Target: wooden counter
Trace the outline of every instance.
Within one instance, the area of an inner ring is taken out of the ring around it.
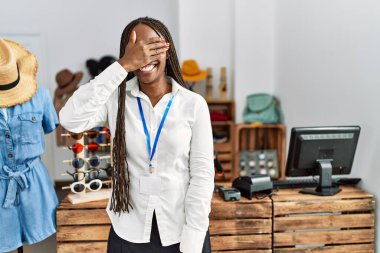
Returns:
[[[215,192],[212,202],[212,210],[210,214],[210,228],[212,252],[229,253],[267,253],[271,252],[280,253],[322,252],[347,253],[365,253],[374,252],[375,207],[373,195],[354,187],[342,187],[343,191],[335,196],[323,197],[311,195],[299,194],[297,189],[280,190],[271,198],[249,200],[244,198],[237,202],[226,202]],[[105,209],[107,201],[99,201],[73,205],[65,198],[57,209],[57,253],[87,252],[96,253],[106,252],[107,241],[110,227],[110,222]]]

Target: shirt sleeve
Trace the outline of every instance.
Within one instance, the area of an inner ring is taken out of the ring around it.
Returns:
[[[118,62],[112,64],[100,74],[88,83],[81,86],[76,90],[59,113],[60,120],[63,127],[69,131],[79,133],[93,128],[99,126],[104,126],[107,121],[107,111],[106,104],[110,96],[118,87],[122,81],[126,78],[128,73],[126,71]]]
[[[47,89],[43,89],[43,109],[42,126],[45,134],[51,133],[59,124],[59,122],[57,114],[55,109],[49,92]]]
[[[192,128],[192,135],[190,151],[190,182],[185,199],[185,213],[186,221],[182,231],[180,245],[180,251],[184,253],[201,253],[209,223],[209,214],[211,210],[211,200],[214,188],[214,180],[213,145],[212,131],[209,110],[205,100],[202,98],[195,112],[195,119]]]

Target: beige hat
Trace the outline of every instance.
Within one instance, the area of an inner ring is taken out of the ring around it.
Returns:
[[[17,43],[9,40],[0,39],[0,107],[8,107],[23,103],[31,99],[37,90],[37,86],[36,75],[38,66],[36,58],[33,54]]]

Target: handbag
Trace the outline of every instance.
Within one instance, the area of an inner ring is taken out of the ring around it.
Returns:
[[[284,119],[283,113],[280,104],[279,100],[274,96],[269,94],[263,93],[258,93],[247,96],[247,104],[244,110],[243,114],[243,118],[244,122],[248,123],[259,122],[264,123],[275,124],[282,123]]]

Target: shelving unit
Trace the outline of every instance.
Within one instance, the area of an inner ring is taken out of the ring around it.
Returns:
[[[234,162],[234,178],[239,176],[240,168],[239,164],[239,160],[240,152],[244,151],[248,151],[250,152],[261,149],[264,145],[263,142],[265,131],[267,134],[267,149],[277,150],[277,157],[279,172],[279,176],[271,179],[278,179],[282,180],[285,179],[285,163],[286,155],[285,157],[286,147],[286,129],[285,125],[281,124],[236,124],[235,129],[235,136],[234,138],[236,142],[234,156],[236,158]]]
[[[221,121],[212,121],[213,134],[224,133],[228,139],[222,143],[214,143],[214,149],[218,154],[218,158],[223,168],[225,176],[226,181],[229,181],[233,179],[234,156],[233,153],[234,138],[235,116],[235,108],[234,101],[230,100],[207,100],[208,106],[209,106],[210,114],[214,112],[223,114],[227,116],[229,120]]]

